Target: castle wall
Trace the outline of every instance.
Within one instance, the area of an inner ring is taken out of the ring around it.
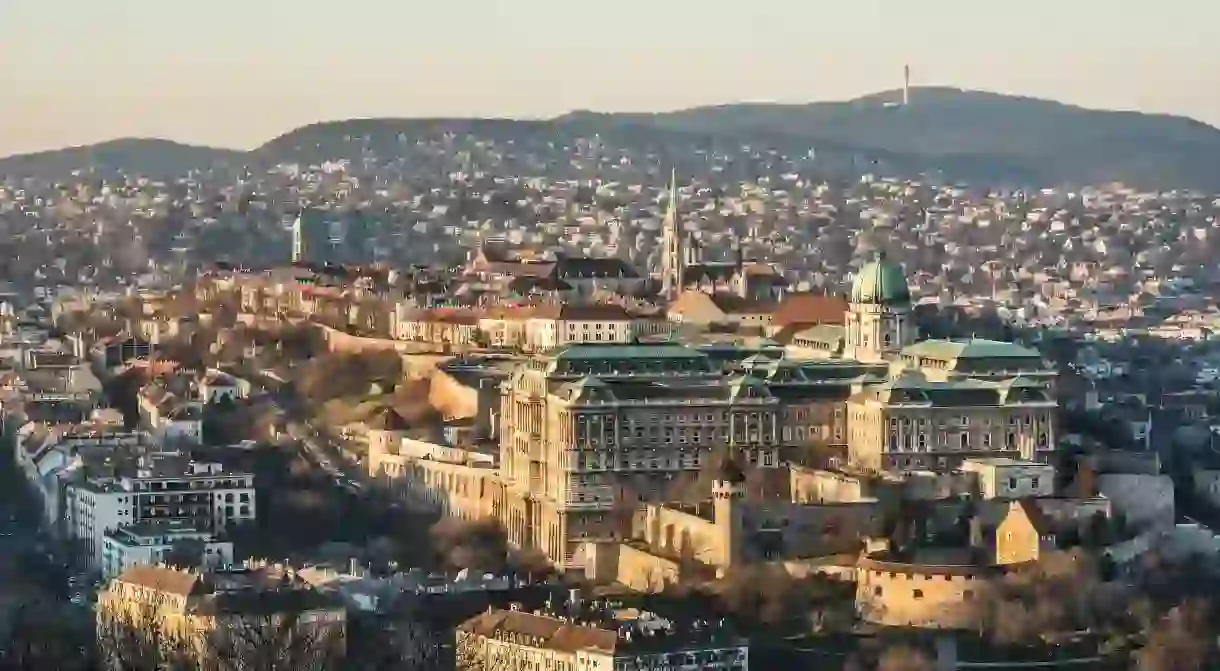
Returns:
[[[857,501],[865,496],[868,487],[861,477],[837,472],[793,466],[790,470],[790,484],[791,500],[800,503],[843,502]]]
[[[626,544],[621,544],[619,548],[617,582],[640,592],[659,592],[668,584],[679,581],[680,569],[678,562]]]
[[[714,565],[723,554],[724,538],[716,524],[699,516],[664,506],[651,504],[643,506],[643,518],[636,521],[632,536],[640,539],[656,551],[674,557],[682,557]]]
[[[878,625],[946,629],[963,629],[976,627],[991,585],[988,575],[971,567],[943,567],[862,560],[857,572],[856,613],[862,620]]]
[[[810,557],[859,550],[861,539],[880,534],[883,520],[882,505],[875,499],[865,499],[857,502],[817,504],[783,504],[764,506],[747,506],[744,516],[744,523],[747,533],[764,529],[779,530],[782,538],[782,557]]]

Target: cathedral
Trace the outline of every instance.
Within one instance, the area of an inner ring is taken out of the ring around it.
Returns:
[[[769,264],[746,261],[740,240],[735,241],[731,261],[708,261],[704,259],[701,241],[688,231],[684,232],[679,213],[679,193],[675,172],[671,177],[667,208],[662,225],[661,294],[672,301],[685,290],[692,289],[711,294],[731,294],[751,300],[774,300],[780,298],[787,284],[782,275]]]

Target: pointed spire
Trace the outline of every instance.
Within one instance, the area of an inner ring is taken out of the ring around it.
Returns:
[[[666,220],[666,224],[673,225],[677,225],[678,191],[676,176],[676,167],[671,168],[671,180],[669,190],[669,200],[667,205]]]

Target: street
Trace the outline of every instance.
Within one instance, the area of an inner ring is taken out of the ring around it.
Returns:
[[[289,437],[299,448],[304,459],[330,476],[336,486],[352,494],[362,494],[367,484],[367,479],[359,464],[354,464],[342,448],[318,428],[310,419],[290,385],[269,379],[264,374],[259,382],[263,385],[260,391],[270,396],[278,407],[283,410],[288,419],[286,428]]]
[[[56,555],[57,546],[40,528],[40,512],[11,459],[10,440],[0,441],[4,454],[0,461],[0,597],[7,601],[20,600],[69,602],[84,614],[88,612],[95,585],[85,576],[72,571],[63,553]]]

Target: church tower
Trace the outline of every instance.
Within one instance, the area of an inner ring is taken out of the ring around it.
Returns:
[[[661,261],[662,285],[662,294],[671,299],[682,291],[684,273],[686,264],[685,243],[678,213],[678,190],[676,180],[676,168],[671,174],[667,208],[662,225],[662,243],[663,251]]]
[[[846,318],[845,356],[864,362],[884,362],[892,360],[902,348],[915,342],[918,336],[911,310],[911,298],[908,284],[901,266],[887,261],[884,252],[879,252],[875,260],[861,267],[853,281]]]

